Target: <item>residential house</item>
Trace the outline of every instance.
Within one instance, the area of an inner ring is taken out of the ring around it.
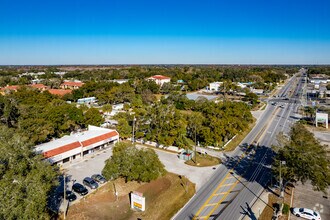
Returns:
[[[155,83],[161,86],[165,83],[169,83],[171,80],[171,78],[166,76],[160,75],[156,75],[152,76],[148,78],[147,79],[147,80],[151,80],[157,82]]]
[[[84,85],[85,84],[79,81],[65,81],[59,86],[63,89],[69,89],[73,90],[78,89]]]

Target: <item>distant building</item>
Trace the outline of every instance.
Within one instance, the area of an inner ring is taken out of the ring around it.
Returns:
[[[155,83],[161,86],[165,83],[169,83],[171,80],[171,78],[166,76],[160,75],[156,75],[152,76],[148,78],[147,79],[147,80],[151,80],[157,82]]]
[[[3,95],[7,94],[11,92],[15,92],[21,87],[18,85],[7,85],[6,87],[0,88],[0,93]]]
[[[315,84],[328,84],[326,83],[330,82],[330,79],[325,78],[313,77],[315,78],[310,78],[310,83]]]
[[[252,86],[253,84],[253,82],[245,82],[247,83],[242,82],[244,83],[238,82],[237,81],[236,85],[241,88],[243,89],[249,87],[247,86]]]
[[[122,84],[127,82],[130,80],[126,79],[115,79],[111,81],[117,83],[119,84]]]
[[[82,98],[77,100],[77,103],[80,104],[91,104],[95,102],[96,102],[96,98],[94,97],[89,97],[85,98]]]
[[[78,89],[84,85],[85,84],[79,81],[66,81],[64,82],[59,86],[63,89],[69,89],[73,90]]]
[[[36,72],[38,73],[30,72],[25,72],[27,73],[23,73],[19,75],[19,77],[26,76],[31,76],[37,78],[37,77],[45,74],[45,72]]]
[[[72,92],[72,90],[62,89],[48,89],[49,93],[53,94],[54,95],[63,96],[67,94],[71,94]]]
[[[66,72],[53,72],[53,74],[57,75],[62,76],[66,74]]]
[[[211,91],[215,91],[215,92],[220,90],[220,88],[223,83],[224,82],[213,82],[209,84],[209,90]]]
[[[87,131],[80,132],[54,140],[50,142],[38,145],[35,147],[35,151],[43,155],[46,160],[53,164],[60,164],[72,161],[84,157],[84,155],[90,154],[96,151],[101,150],[108,147],[113,144],[119,141],[119,133],[115,130],[98,127],[89,125]]]
[[[257,95],[262,95],[264,92],[264,90],[262,89],[251,89],[251,92]]]
[[[41,83],[37,84],[33,84],[29,86],[36,89],[37,89],[41,91],[44,91],[48,89],[48,87],[43,84],[39,84]]]

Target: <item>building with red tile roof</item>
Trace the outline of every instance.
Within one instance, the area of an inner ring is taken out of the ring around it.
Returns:
[[[42,154],[50,163],[55,164],[60,164],[78,159],[83,159],[84,155],[93,153],[94,151],[101,150],[119,141],[119,133],[115,130],[103,128],[98,127],[89,125],[87,131],[76,133],[69,136],[65,136],[47,143],[42,144],[35,147],[35,151]]]
[[[4,95],[10,93],[11,91],[16,92],[20,87],[20,85],[7,85],[6,87],[0,88],[0,94]]]
[[[73,89],[78,89],[84,85],[85,84],[79,81],[66,81],[64,82],[59,86],[63,89],[70,89],[75,90]]]
[[[161,86],[165,83],[169,83],[171,80],[171,78],[166,76],[160,75],[156,75],[152,76],[148,78],[147,79],[147,80],[151,80],[157,82],[155,83]]]
[[[41,91],[44,91],[48,89],[48,87],[46,85],[42,84],[33,84],[29,86],[36,89],[37,89]]]
[[[71,94],[72,92],[72,90],[60,89],[48,89],[48,92],[54,95],[63,96],[67,94]]]

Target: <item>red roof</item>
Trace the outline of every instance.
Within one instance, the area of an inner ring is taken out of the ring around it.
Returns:
[[[155,76],[151,76],[150,79],[155,79],[162,80],[167,79],[171,79],[171,78],[166,76],[160,75],[153,75]]]
[[[57,89],[51,89],[47,90],[50,91],[48,92],[54,95],[64,96],[64,95],[72,93],[72,90]]]
[[[0,89],[4,91],[5,90],[15,90],[19,89],[20,86],[18,85],[10,85],[12,86],[7,86]]]
[[[111,131],[111,132],[101,135],[97,137],[92,138],[81,142],[83,146],[84,147],[100,142],[115,136],[119,134],[115,131]]]
[[[48,87],[43,84],[32,84],[31,87],[39,89],[47,88]]]
[[[81,146],[80,142],[76,141],[76,142],[71,143],[55,149],[48,151],[43,153],[43,155],[45,158],[49,158],[71,150],[76,148],[81,147]]]
[[[63,82],[62,85],[71,86],[81,87],[81,86],[85,84],[81,82],[77,82],[67,81],[68,82]]]

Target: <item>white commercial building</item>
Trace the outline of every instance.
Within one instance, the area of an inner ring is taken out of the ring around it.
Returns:
[[[119,133],[115,130],[103,128],[98,127],[89,125],[87,131],[76,133],[69,136],[65,136],[47,143],[42,144],[35,147],[35,151],[42,154],[50,163],[55,164],[60,164],[84,157],[84,155],[92,153],[97,150],[103,149],[119,141]]]
[[[212,91],[219,91],[219,89],[223,83],[224,82],[213,82],[209,84],[209,90]]]

